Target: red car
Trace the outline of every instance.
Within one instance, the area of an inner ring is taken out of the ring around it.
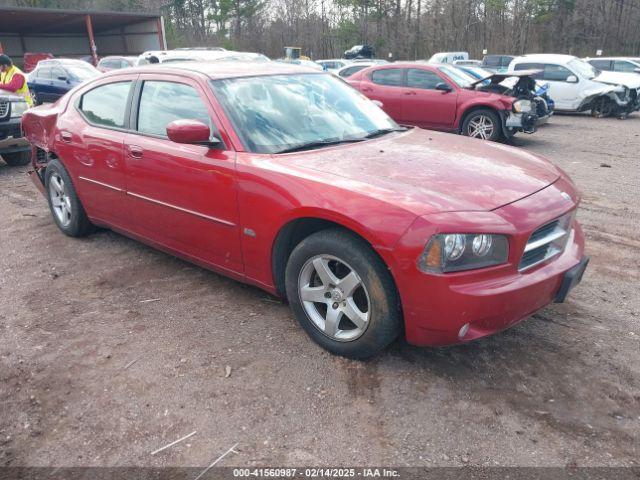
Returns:
[[[86,83],[55,104],[31,109],[24,115],[24,130],[33,147],[33,181],[47,197],[54,221],[67,236],[84,236],[95,226],[106,227],[287,299],[301,325],[317,343],[337,354],[358,358],[373,355],[403,333],[413,345],[438,345],[465,342],[505,329],[555,300],[562,301],[586,268],[583,233],[574,216],[580,198],[572,182],[562,171],[543,158],[505,146],[414,128],[401,128],[376,105],[332,75],[286,64],[183,64],[113,71]]]
[[[444,64],[432,64],[416,62],[399,62],[369,68],[356,73],[345,80],[369,98],[381,102],[384,110],[397,122],[403,125],[413,125],[423,128],[452,132],[486,140],[495,140],[512,137],[516,132],[534,133],[538,120],[532,100],[499,93],[493,90],[496,86],[485,87],[478,85],[479,81],[458,68]],[[510,89],[498,86],[500,92]]]

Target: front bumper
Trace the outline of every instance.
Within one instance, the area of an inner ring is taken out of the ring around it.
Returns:
[[[575,209],[578,201],[574,193],[570,202],[560,194],[572,191],[567,182],[561,179],[556,183],[533,195],[492,212],[453,213],[430,216],[429,221],[440,225],[438,232],[433,232],[425,221],[424,228],[405,236],[395,250],[408,252],[413,247],[413,252],[404,259],[394,274],[402,302],[405,323],[406,337],[409,343],[422,346],[435,346],[467,342],[504,330],[526,318],[555,300],[563,300],[569,289],[577,284],[581,275],[573,275],[573,281],[567,279],[567,273],[584,262],[584,236],[580,226],[575,220],[565,248],[562,253],[527,271],[519,272],[518,267],[526,243],[531,233],[542,225]],[[478,218],[486,231],[507,234],[510,238],[510,251],[508,263],[497,267],[439,275],[422,273],[415,265],[420,252],[417,240],[433,233],[460,231],[474,233],[472,225],[478,225]],[[465,325],[464,334],[460,337],[461,330]]]
[[[538,126],[548,120],[548,116],[545,118],[540,118],[534,113],[516,113],[508,111],[504,111],[501,115],[503,126],[503,131],[513,133],[518,132],[522,132],[531,134],[536,132]]]
[[[21,118],[12,118],[5,121],[0,121],[0,154],[5,153],[12,153],[26,151],[30,150],[30,144],[23,136],[21,128]]]

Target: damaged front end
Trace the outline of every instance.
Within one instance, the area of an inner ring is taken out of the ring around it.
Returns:
[[[537,70],[528,70],[510,73],[498,73],[486,78],[479,80],[472,85],[477,90],[493,93],[515,98],[511,111],[500,111],[503,123],[503,131],[506,137],[511,137],[517,132],[534,133],[539,126],[547,122],[553,114],[552,103],[547,94],[545,88],[540,89],[532,76]]]
[[[579,111],[590,111],[592,116],[597,118],[614,117],[624,119],[631,113],[640,110],[640,89],[631,88],[621,85],[607,87],[606,91],[591,95],[584,99],[579,107]]]

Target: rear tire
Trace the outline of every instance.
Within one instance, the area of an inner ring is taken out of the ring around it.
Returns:
[[[29,164],[31,157],[31,151],[26,151],[22,152],[2,154],[2,158],[8,166],[23,166]]]
[[[45,177],[45,189],[50,208],[54,221],[62,232],[67,235],[73,237],[81,237],[86,235],[92,231],[94,227],[89,220],[83,207],[77,195],[70,176],[60,161],[56,159],[50,161],[46,168]]]
[[[501,121],[497,113],[489,109],[482,108],[471,111],[467,114],[462,125],[461,134],[469,137],[492,141],[497,141],[502,135]]]
[[[297,245],[291,254],[286,267],[285,282],[288,300],[297,320],[311,338],[322,347],[335,354],[351,358],[361,359],[373,356],[392,342],[401,330],[402,319],[399,300],[393,280],[386,266],[369,245],[354,235],[339,229],[329,229],[312,234]]]

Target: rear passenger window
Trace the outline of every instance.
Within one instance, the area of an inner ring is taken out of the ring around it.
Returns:
[[[52,72],[51,68],[44,67],[37,69],[37,78],[39,79],[46,80],[50,80],[52,77]]]
[[[371,78],[374,83],[382,85],[393,86],[402,86],[403,82],[403,69],[396,69],[390,68],[388,69],[384,69],[376,70],[372,73]]]
[[[411,88],[426,89],[430,89],[435,90],[437,85],[440,83],[446,83],[438,75],[430,71],[418,69],[409,69],[407,73],[407,86]]]
[[[213,126],[208,112],[200,96],[194,87],[183,84],[164,81],[145,81],[143,87],[139,105],[137,130],[142,133],[160,136],[166,136],[166,126],[174,120],[186,119],[197,120],[209,126],[213,134]]]
[[[544,65],[537,63],[520,63],[513,67],[514,71],[533,70],[540,70],[540,72],[531,76],[536,79],[540,79],[543,77]]]
[[[96,125],[100,126],[122,128],[125,126],[125,115],[129,93],[131,85],[131,81],[125,81],[103,85],[91,90],[82,96],[79,107],[88,121]]]
[[[592,60],[588,62],[597,69],[606,71],[611,70],[611,61],[607,60]]]

